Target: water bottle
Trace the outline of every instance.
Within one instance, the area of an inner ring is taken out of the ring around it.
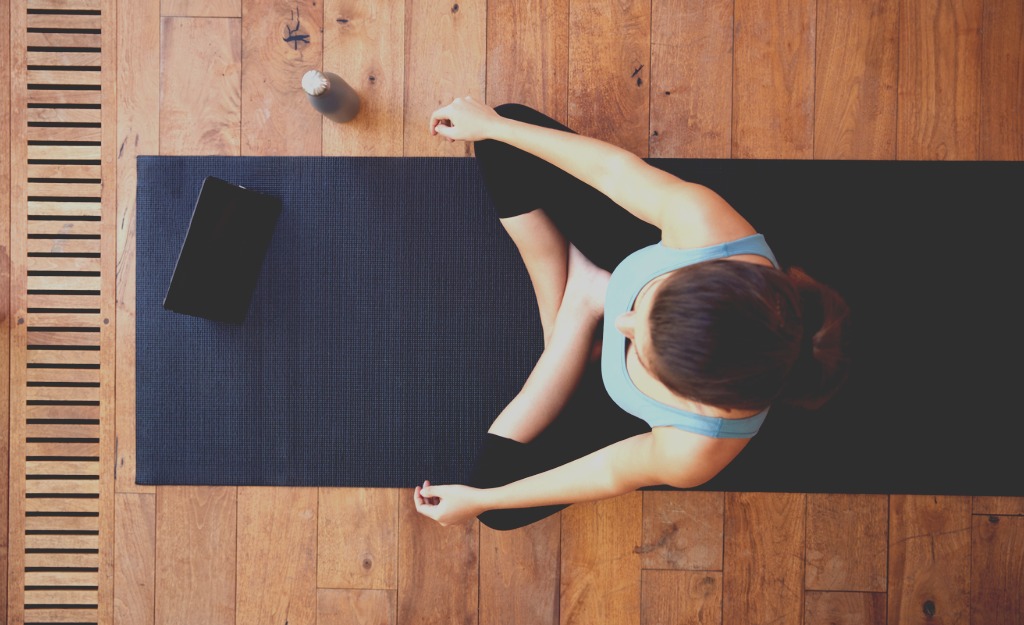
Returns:
[[[355,117],[358,112],[360,104],[359,96],[351,86],[336,74],[313,69],[306,72],[302,79],[302,86],[312,107],[332,121],[343,123],[349,121]]]

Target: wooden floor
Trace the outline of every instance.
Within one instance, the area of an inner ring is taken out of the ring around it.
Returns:
[[[442,529],[414,513],[409,491],[374,489],[147,487],[134,484],[134,157],[145,154],[466,156],[466,146],[440,143],[426,132],[429,113],[455,96],[470,94],[493,104],[518,100],[645,157],[1024,160],[1024,2],[1018,0],[509,0],[4,0],[0,18],[0,142],[12,155],[0,168],[0,196],[11,199],[0,222],[0,297],[9,297],[0,364],[12,382],[0,395],[11,417],[0,452],[5,457],[0,561],[9,572],[0,597],[8,622],[156,624],[477,624],[896,624],[1021,625],[1024,615],[1024,499],[933,496],[648,492],[575,506],[535,526],[502,534],[477,525]],[[304,101],[299,78],[310,67],[335,71],[364,97],[361,116],[344,126],[325,123]]]

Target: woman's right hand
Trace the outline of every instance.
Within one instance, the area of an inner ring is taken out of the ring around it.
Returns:
[[[469,95],[464,98],[455,98],[452,103],[435,111],[430,118],[430,132],[433,137],[439,135],[450,141],[477,141],[490,138],[493,126],[503,118],[489,106],[474,99]]]

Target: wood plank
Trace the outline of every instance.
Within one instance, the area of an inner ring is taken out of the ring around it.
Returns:
[[[166,16],[220,17],[242,17],[241,0],[160,0],[160,7],[161,15]]]
[[[328,156],[401,156],[403,152],[403,100],[405,77],[405,2],[382,3],[371,0],[327,0],[325,4],[323,69],[337,74],[357,91],[360,99],[360,109],[356,118],[346,123],[337,123],[324,119],[322,123],[323,155]],[[425,120],[419,120],[421,128],[426,126]]]
[[[981,128],[980,159],[985,160],[1024,160],[1024,123],[1020,113],[1024,108],[1024,14],[1024,1],[984,2],[981,43],[981,83],[984,87],[981,96],[980,124]]]
[[[804,622],[809,624],[820,623],[828,623],[832,625],[886,625],[886,597],[885,593],[861,592],[827,592],[809,591],[805,593]]]
[[[971,583],[971,623],[1024,623],[1024,541],[1024,517],[973,516]]]
[[[489,0],[487,7],[487,79],[486,90],[487,102],[492,106],[513,102],[524,104],[542,112],[564,124],[568,123],[569,0]]]
[[[246,487],[238,489],[238,550],[237,573],[237,622],[255,625],[288,623],[292,625],[316,625],[317,492],[316,488],[270,487]]]
[[[813,590],[885,592],[887,584],[886,574],[888,542],[888,497],[882,495],[811,494],[807,498],[806,543],[806,564],[805,589]]]
[[[411,2],[406,5],[406,54],[405,61],[404,156],[470,156],[472,145],[464,142],[449,142],[429,134],[429,118],[433,111],[450,103],[454,98],[469,96],[485,102],[486,62],[486,0],[465,0],[461,2]]]
[[[399,505],[399,545],[397,609],[397,622],[406,625],[446,623],[458,623],[462,625],[474,625],[478,622],[479,572],[479,523],[476,519],[466,524],[444,527],[418,513],[415,508],[410,490],[402,490]]]
[[[901,0],[899,19],[900,26],[898,99],[897,158],[905,160],[975,160],[979,157],[980,116],[980,34],[983,0],[959,0],[923,3],[912,0]]]
[[[640,492],[633,492],[615,498],[572,505],[561,512],[562,520],[562,554],[560,604],[560,625],[579,625],[595,623],[622,623],[635,620],[640,611],[641,589],[640,558],[635,549],[642,542],[642,496]]]
[[[114,604],[113,621],[115,625],[152,625],[154,616],[156,536],[156,494],[116,493],[114,550],[115,554]]]
[[[821,159],[894,159],[896,154],[896,97],[898,56],[898,0],[842,0],[818,5],[815,56],[814,157]]]
[[[1024,515],[1024,497],[993,497],[989,496],[983,497],[973,497],[973,514],[996,515]]]
[[[722,625],[722,572],[659,570],[643,570],[642,575],[642,598],[640,618],[640,625]]]
[[[70,29],[75,30],[84,29],[100,31],[95,34],[101,34],[104,27],[102,11],[101,14],[74,14],[70,15],[64,14],[40,14],[28,13],[27,18],[27,26],[31,29]]]
[[[70,66],[80,68],[88,67],[101,68],[101,54],[96,52],[36,51],[28,51],[27,57],[28,66],[43,66],[57,68],[66,68]]]
[[[238,155],[240,148],[241,33],[240,19],[177,17],[163,17],[161,21],[161,49],[160,153],[166,155],[206,154]]]
[[[772,623],[780,625],[799,625],[802,621],[803,579],[806,495],[786,493],[726,493],[725,513],[724,590],[723,623]]]
[[[156,490],[157,505],[156,518],[155,623],[159,625],[192,622],[210,625],[235,625],[236,559],[236,523],[237,489],[233,487],[193,487],[159,486]]]
[[[0,387],[0,423],[5,424],[0,429],[0,571],[4,571],[7,581],[0,584],[0,606],[8,606],[8,585],[13,577],[8,568],[9,552],[9,532],[15,531],[15,527],[9,527],[8,500],[10,475],[8,466],[13,456],[9,436],[14,413],[11,409],[10,398],[11,363],[10,358],[11,339],[10,320],[14,313],[11,304],[11,229],[12,217],[11,204],[13,200],[10,177],[11,166],[0,167],[0,228],[0,246],[5,247],[8,253],[0,255],[0,315],[6,316],[6,323],[0,323],[0,379],[5,381]],[[0,123],[0,150],[7,156],[15,158],[11,129],[11,60],[12,38],[10,32],[11,10],[0,10],[0,118],[8,123]],[[0,607],[0,620],[5,622],[9,619],[8,607]]]
[[[947,625],[967,625],[970,621],[971,512],[969,497],[891,495],[890,502],[888,624],[899,625],[921,622],[923,614]]]
[[[632,0],[610,3],[593,0],[571,2],[569,23],[568,110],[569,126],[579,133],[607,141],[642,157],[649,156],[648,142],[650,109],[651,15],[650,3]]]
[[[116,169],[118,198],[117,202],[116,301],[115,322],[117,330],[116,357],[116,425],[118,441],[116,463],[116,492],[156,493],[154,487],[135,484],[136,467],[135,392],[135,282],[136,266],[135,245],[136,157],[143,154],[157,154],[159,150],[159,112],[160,66],[159,47],[152,44],[160,38],[159,4],[155,3],[120,0],[117,45],[118,98],[117,107],[117,156]]]
[[[680,3],[669,0],[655,0],[652,5],[650,156],[660,158],[729,158],[731,150],[733,40],[733,0],[714,0],[703,3]]]
[[[721,571],[724,527],[724,494],[715,492],[681,491],[648,491],[643,493],[643,542],[639,550],[641,554],[641,565],[643,569],[669,569],[703,571]]]
[[[321,115],[305,102],[306,97],[301,87],[301,78],[306,70],[321,66],[323,55],[323,31],[324,5],[316,0],[247,0],[243,6],[242,25],[242,53],[245,63],[241,86],[241,154],[246,155],[321,155]]]
[[[814,121],[815,0],[735,0],[734,45],[732,158],[777,158],[804,159],[813,158]]]
[[[397,591],[392,590],[342,589],[318,589],[317,594],[317,625],[396,625],[397,621],[396,599]]]
[[[490,625],[529,623],[536,625],[559,625],[559,587],[561,514],[555,515],[514,531],[497,531],[485,526],[480,527],[480,625]]]
[[[25,6],[30,9],[64,9],[87,10],[101,10],[104,0],[27,0]]]
[[[397,589],[397,550],[399,489],[321,488],[319,494],[317,580],[317,588],[376,589]]]

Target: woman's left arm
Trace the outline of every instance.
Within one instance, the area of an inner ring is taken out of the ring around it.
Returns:
[[[701,462],[702,454],[688,455],[685,448],[670,449],[665,443],[666,439],[650,432],[623,440],[551,470],[499,487],[488,489],[476,489],[464,486],[433,486],[428,483],[414,490],[414,499],[418,511],[444,525],[466,522],[486,510],[520,508],[574,503],[604,499],[631,492],[643,487],[665,484],[682,488],[689,488],[702,484],[719,472],[724,464]]]

